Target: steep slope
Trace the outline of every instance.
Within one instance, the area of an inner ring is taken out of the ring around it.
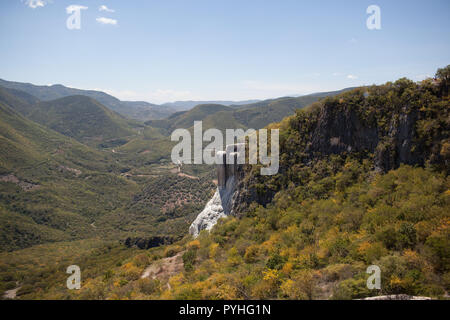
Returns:
[[[234,118],[241,123],[243,123],[246,127],[258,129],[264,127],[270,123],[282,121],[281,120],[285,117],[294,113],[296,109],[300,109],[305,107],[313,102],[320,100],[321,96],[310,97],[310,96],[295,98],[281,98],[244,106],[233,112]]]
[[[48,144],[52,144],[51,142],[52,136],[42,127],[35,125],[30,125],[31,123],[17,114],[10,108],[3,103],[0,103],[0,135],[2,150],[0,157],[0,165],[3,171],[12,169],[15,164],[30,165],[41,161],[46,157],[38,150],[42,148],[49,151]],[[20,127],[24,129],[19,130]]]
[[[79,163],[92,168],[101,169],[105,168],[104,164],[96,161],[106,158],[102,154],[56,132],[34,122],[24,117],[12,109],[17,109],[16,105],[12,108],[4,102],[0,102],[0,137],[2,140],[2,148],[5,152],[1,153],[0,157],[3,169],[11,170],[34,165],[46,159],[50,156],[56,159],[64,159],[70,164]],[[21,101],[12,99],[8,102],[19,102]],[[65,157],[60,157],[63,153]],[[81,153],[85,156],[80,157]]]
[[[101,141],[115,138],[119,138],[131,135],[134,133],[125,119],[111,111],[93,99],[85,96],[71,96],[46,102],[40,102],[33,107],[33,111],[27,115],[30,119],[46,126],[65,135],[76,139],[80,141],[93,140]]]
[[[18,90],[14,89],[10,89],[0,86],[0,101],[7,105],[11,107],[17,112],[25,116],[30,113],[33,109],[33,105],[37,104],[40,101],[37,98],[23,91]]]
[[[15,249],[50,241],[57,241],[89,237],[96,234],[96,230],[90,225],[96,217],[114,209],[129,198],[136,186],[116,176],[120,172],[121,168],[110,155],[91,149],[67,137],[22,117],[8,106],[0,101],[0,184],[0,251]]]

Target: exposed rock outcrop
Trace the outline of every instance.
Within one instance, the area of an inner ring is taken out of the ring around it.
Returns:
[[[14,175],[12,174],[8,174],[6,175],[0,175],[0,181],[3,182],[8,182],[13,183],[19,186],[25,191],[31,191],[40,188],[40,185],[25,181],[21,180]]]
[[[349,108],[343,112],[330,105],[325,105],[319,115],[314,130],[311,135],[311,142],[308,146],[305,151],[313,158],[318,155],[324,155],[348,153],[353,152],[365,152],[374,154],[375,165],[378,170],[386,172],[397,167],[402,163],[414,165],[415,164],[423,165],[424,159],[423,152],[412,152],[415,133],[415,125],[418,119],[416,108],[408,106],[402,107],[398,113],[393,113],[389,123],[389,129],[387,134],[381,129],[376,121],[362,120],[360,115],[356,110]]]
[[[240,179],[241,183],[237,187],[236,201],[233,202],[233,209],[237,216],[246,211],[251,203],[265,206],[271,202],[279,190],[288,187],[284,178],[288,172],[293,175],[293,171],[303,167],[312,167],[319,161],[338,154],[343,158],[350,156],[360,159],[369,159],[373,165],[374,172],[387,172],[398,167],[402,164],[423,166],[429,164],[448,168],[450,157],[450,145],[448,137],[448,119],[445,115],[448,111],[448,97],[440,102],[414,101],[410,98],[406,99],[402,93],[404,81],[381,88],[377,87],[369,89],[359,88],[335,98],[325,100],[312,107],[307,114],[292,117],[289,122],[290,130],[298,134],[281,141],[280,148],[281,152],[279,174],[275,176],[261,177],[256,170],[244,166],[245,173]],[[301,178],[291,178],[290,182],[294,184],[301,183]],[[396,96],[388,103],[386,96]],[[424,130],[434,130],[425,134]],[[437,101],[442,97],[435,97]]]
[[[390,122],[388,135],[377,146],[375,153],[375,164],[377,168],[387,172],[388,171],[397,167],[402,163],[412,165],[416,164],[423,165],[424,161],[425,161],[423,152],[417,152],[417,151],[423,151],[416,148],[416,153],[412,151],[413,144],[415,133],[415,126],[418,117],[417,110],[407,107],[403,107],[401,113],[393,117]]]
[[[204,209],[197,217],[191,225],[189,231],[195,238],[203,230],[210,230],[217,222],[221,218],[234,214],[233,205],[237,195],[238,175],[239,166],[237,161],[239,154],[237,151],[239,145],[236,144],[232,145],[227,145],[226,150],[217,152],[217,168],[218,186],[214,195],[206,205]]]

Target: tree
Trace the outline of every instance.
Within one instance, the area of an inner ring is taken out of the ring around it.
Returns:
[[[319,271],[307,270],[301,270],[296,273],[291,279],[285,280],[281,286],[281,290],[283,294],[291,299],[311,300],[318,296],[317,295],[319,290],[318,286],[317,286],[320,275]]]
[[[450,65],[447,66],[443,68],[439,68],[436,73],[435,78],[439,80],[440,80],[440,82],[441,92],[443,96],[447,96],[448,95],[448,91],[450,84]]]
[[[196,250],[189,250],[185,252],[182,257],[185,270],[188,271],[194,270],[193,269],[196,258]]]

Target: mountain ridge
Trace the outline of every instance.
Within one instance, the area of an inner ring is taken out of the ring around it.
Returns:
[[[190,109],[198,105],[211,104],[218,104],[228,106],[239,107],[239,106],[257,102],[261,100],[256,99],[252,99],[250,100],[237,101],[219,100],[209,100],[199,101],[189,100],[181,101],[167,102],[162,104],[162,106],[167,106],[175,108],[178,111],[185,111]]]
[[[179,128],[192,129],[193,121],[204,121],[204,130],[211,128],[217,128],[223,130],[227,128],[248,128],[259,129],[271,123],[280,121],[285,117],[294,113],[296,109],[303,108],[312,103],[328,96],[344,92],[350,89],[343,89],[335,92],[315,93],[311,95],[296,97],[284,97],[260,101],[253,103],[237,106],[227,106],[215,104],[206,104],[198,105],[191,109],[186,111],[179,111],[162,120],[148,120],[145,124],[163,129],[167,135],[175,129]]]
[[[165,117],[176,111],[168,107],[152,104],[147,102],[135,101],[122,101],[102,91],[90,90],[86,90],[71,88],[58,84],[49,86],[41,85],[36,85],[29,83],[13,82],[0,79],[0,86],[12,89],[23,91],[43,101],[48,101],[75,95],[82,95],[87,96],[96,100],[112,110],[132,119],[144,121],[154,117]]]
[[[110,110],[97,101],[89,97],[81,95],[69,96],[49,101],[45,101],[37,103],[27,117],[56,131],[81,141],[88,139],[96,139],[100,141],[116,138],[121,138],[134,134],[126,120],[121,116]]]

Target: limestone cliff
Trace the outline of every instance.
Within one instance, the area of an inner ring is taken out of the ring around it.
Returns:
[[[189,231],[195,238],[203,230],[210,230],[217,222],[221,218],[229,215],[234,214],[233,203],[237,196],[238,174],[238,170],[237,157],[238,159],[237,145],[227,145],[226,150],[217,152],[217,167],[218,187],[213,197],[206,205],[204,209],[197,217],[191,225]]]
[[[303,175],[311,173],[311,169],[318,163],[331,164],[333,159],[350,157],[363,161],[370,161],[374,172],[387,172],[403,164],[422,166],[428,165],[448,172],[450,161],[449,119],[450,102],[449,97],[440,94],[439,83],[430,80],[418,84],[406,79],[401,79],[396,82],[380,86],[358,88],[335,97],[325,99],[285,120],[281,126],[280,141],[280,167],[279,174],[274,176],[261,176],[254,167],[247,166],[243,167],[244,173],[240,179],[236,198],[233,204],[233,210],[239,215],[245,212],[251,203],[265,206],[271,202],[279,190],[302,184],[304,180]]]

